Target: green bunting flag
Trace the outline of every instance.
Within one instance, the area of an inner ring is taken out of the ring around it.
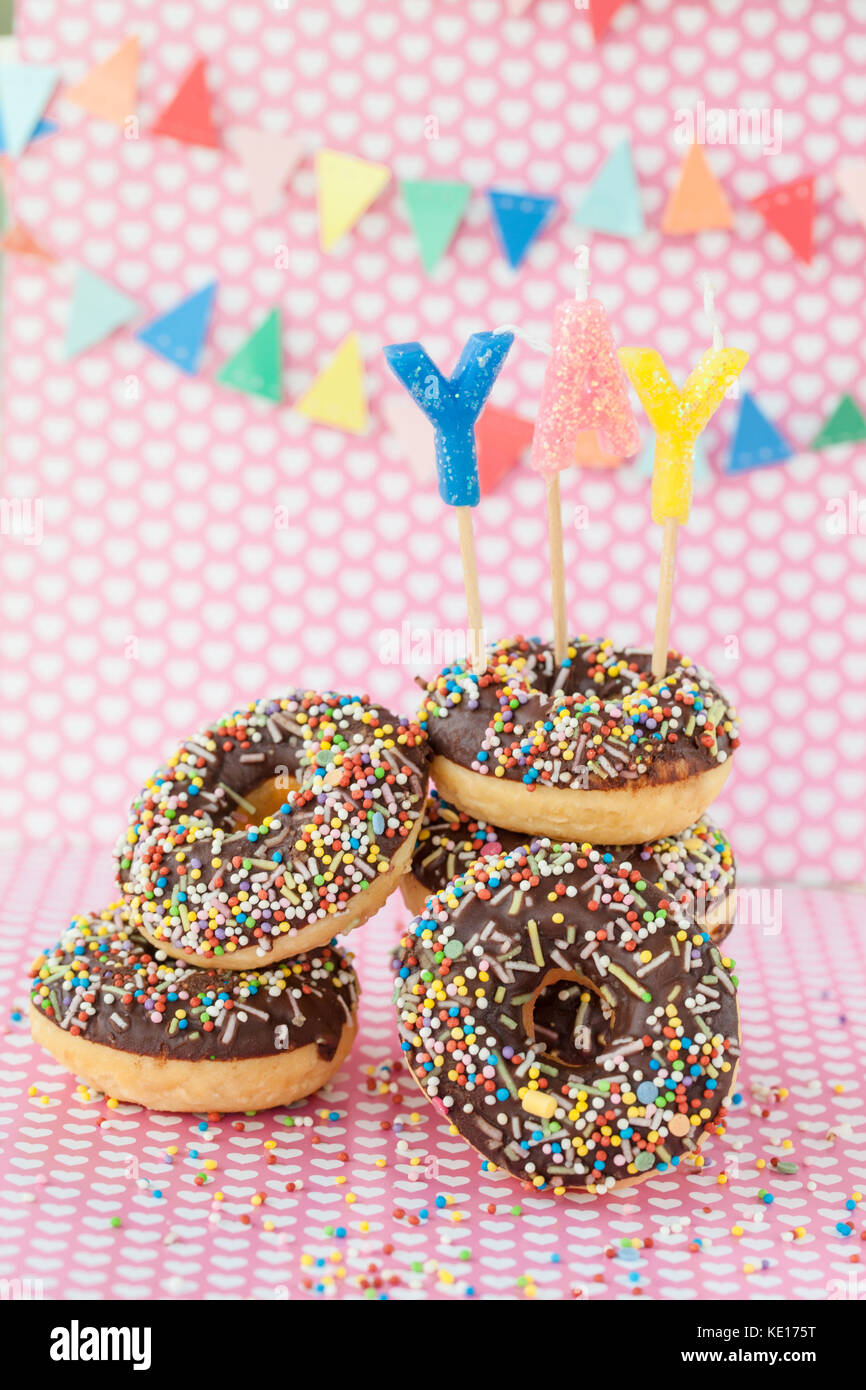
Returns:
[[[845,395],[841,399],[812,442],[810,448],[816,451],[829,446],[866,440],[866,419],[850,395]]]
[[[275,307],[235,354],[224,363],[217,373],[217,379],[220,383],[247,394],[259,396],[276,403],[282,401],[282,335],[280,311]]]
[[[471,186],[462,182],[429,180],[407,180],[401,181],[400,187],[410,222],[417,241],[422,263],[428,273],[433,271],[449,247],[465,211],[471,192]]]

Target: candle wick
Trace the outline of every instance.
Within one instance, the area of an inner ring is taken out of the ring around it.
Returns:
[[[509,333],[534,349],[547,355],[551,355],[553,350],[551,344],[528,333],[518,325],[513,324],[499,325],[492,331],[494,335]]]
[[[718,352],[724,348],[724,337],[716,306],[715,287],[711,277],[707,274],[703,278],[703,309],[711,330],[712,350]],[[735,379],[725,394],[729,398],[737,398],[739,394],[739,382]]]
[[[579,301],[586,301],[589,293],[589,263],[590,253],[588,245],[582,244],[575,247],[574,265],[576,276],[575,299]]]
[[[722,330],[718,318],[715,299],[715,289],[712,278],[708,275],[704,277],[703,300],[704,313],[709,323],[711,329],[713,350],[721,350],[724,345]]]

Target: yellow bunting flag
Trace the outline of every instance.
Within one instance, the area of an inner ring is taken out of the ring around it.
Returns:
[[[295,410],[316,422],[356,434],[366,433],[368,419],[363,366],[358,335],[353,332],[344,339],[329,362],[316,378],[303,396],[295,404]]]
[[[329,251],[357,222],[387,185],[391,176],[390,169],[386,166],[328,149],[322,149],[316,155],[316,166],[320,245],[322,250]]]
[[[674,383],[660,354],[651,348],[624,348],[619,350],[619,357],[640,399],[656,435],[656,447],[652,486],[652,520],[658,524],[668,521],[683,524],[688,521],[692,490],[692,465],[695,440],[720,404],[730,386],[743,369],[748,359],[748,353],[736,348],[708,349],[688,378],[682,391]]]

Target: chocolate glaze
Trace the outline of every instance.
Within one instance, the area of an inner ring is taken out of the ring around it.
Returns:
[[[732,848],[724,832],[706,816],[701,821],[677,835],[639,846],[593,846],[599,852],[612,856],[617,863],[627,860],[640,865],[643,875],[692,911],[697,922],[703,924],[708,914],[736,889],[736,870]],[[472,817],[448,803],[433,789],[428,799],[424,822],[416,844],[412,864],[412,875],[432,894],[444,888],[451,879],[467,871],[478,857],[498,855],[528,844],[533,837],[495,826]],[[714,926],[714,941],[722,941],[730,929],[730,923],[721,928]]]
[[[738,744],[736,713],[705,671],[671,652],[664,680],[653,682],[650,652],[632,648],[616,650],[607,639],[573,638],[567,663],[557,667],[550,643],[520,637],[501,640],[488,649],[486,671],[479,677],[463,662],[453,664],[423,686],[427,694],[419,718],[426,727],[433,752],[474,771],[523,782],[530,791],[534,785],[596,790],[630,785],[639,778],[641,785],[683,780],[727,760]],[[593,741],[601,729],[612,729],[598,746]]]
[[[314,1044],[323,1059],[333,1058],[346,1025],[353,1020],[358,998],[358,980],[349,958],[330,945],[261,971],[198,970],[158,950],[130,927],[128,905],[119,901],[101,913],[75,918],[57,946],[33,963],[31,1001],[45,1017],[70,1034],[129,1053],[183,1061],[234,1060],[269,1056]]]
[[[452,878],[463,872],[480,856],[508,851],[526,843],[531,838],[472,817],[445,801],[435,789],[431,789],[422,826],[413,854],[412,875],[429,891],[436,892]]]
[[[656,1168],[668,1168],[695,1151],[702,1134],[718,1122],[732,1082],[739,1044],[736,980],[729,962],[674,899],[646,879],[632,850],[619,862],[607,853],[541,840],[498,857],[481,860],[429,900],[399,944],[395,1000],[403,1046],[418,1083],[467,1140],[492,1162],[533,1185],[598,1191]],[[580,1049],[572,1047],[577,1021],[570,1003],[559,1000],[556,978],[577,980],[590,997]],[[546,985],[540,1015],[544,1035],[534,1036],[533,1000]],[[552,1046],[549,1031],[567,1034]]]
[[[343,910],[390,864],[391,857],[414,829],[425,805],[429,751],[423,730],[362,698],[297,690],[275,700],[261,700],[227,716],[184,742],[166,766],[157,770],[131,808],[127,835],[117,844],[118,880],[131,905],[132,921],[159,940],[230,966],[232,951],[252,945],[265,957],[273,950],[274,940]],[[301,783],[299,790],[287,790],[282,808],[258,824],[237,830],[238,802],[263,783],[278,776]]]

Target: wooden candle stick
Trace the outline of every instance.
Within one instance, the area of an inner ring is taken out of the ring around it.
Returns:
[[[560,479],[558,474],[554,474],[547,479],[547,507],[554,645],[555,662],[561,666],[566,658],[568,650],[568,630],[566,601]]]
[[[469,657],[474,668],[479,669],[483,658],[484,646],[483,623],[471,506],[458,506],[456,510],[467,610],[467,624],[469,636]]]
[[[662,524],[662,546],[652,661],[652,671],[654,679],[658,679],[666,672],[674,581],[678,527],[676,521],[669,519]]]

